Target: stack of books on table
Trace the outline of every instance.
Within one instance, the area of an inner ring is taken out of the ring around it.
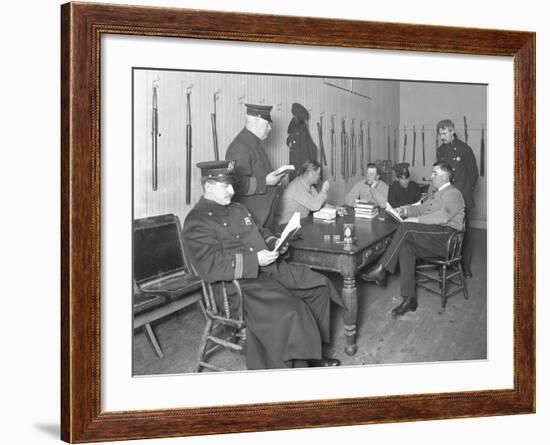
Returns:
[[[355,209],[355,217],[360,218],[365,218],[370,219],[375,218],[378,214],[378,206],[375,204],[369,203],[362,201],[357,201]]]
[[[313,218],[328,221],[334,220],[336,217],[336,209],[334,208],[329,208],[325,207],[323,208],[322,208],[318,211],[313,213]]]

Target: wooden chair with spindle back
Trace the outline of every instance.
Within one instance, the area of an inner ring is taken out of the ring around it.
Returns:
[[[464,237],[464,231],[456,231],[451,234],[448,240],[446,248],[446,253],[444,257],[437,257],[423,258],[421,262],[416,266],[416,281],[417,285],[431,292],[441,296],[441,308],[440,313],[444,313],[448,298],[457,293],[462,291],[466,300],[468,299],[468,294],[462,266],[462,252]],[[437,289],[425,283],[434,282],[439,284]],[[454,289],[450,290],[452,284]]]
[[[243,295],[239,280],[222,281],[211,283],[201,280],[202,288],[202,298],[200,303],[206,319],[206,324],[201,339],[199,347],[196,372],[201,372],[204,368],[213,371],[225,371],[229,370],[209,361],[221,347],[236,352],[242,352],[246,341],[246,324],[244,318]],[[194,274],[198,275],[190,256],[185,255]]]

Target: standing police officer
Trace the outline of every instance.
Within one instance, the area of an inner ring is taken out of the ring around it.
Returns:
[[[438,147],[436,155],[438,162],[443,161],[447,162],[451,167],[454,179],[453,184],[462,193],[465,203],[465,208],[466,212],[465,217],[465,234],[463,252],[463,266],[465,277],[472,277],[471,269],[472,247],[471,236],[467,236],[475,203],[473,194],[477,181],[479,175],[475,157],[471,148],[464,142],[458,139],[455,133],[455,128],[454,123],[450,120],[446,119],[440,121],[437,125],[437,130],[441,139],[442,145]]]
[[[267,138],[271,128],[271,118],[270,113],[272,106],[246,104],[246,122],[245,126],[230,144],[225,155],[226,160],[236,160],[235,170],[239,180],[235,187],[235,201],[242,203],[251,213],[259,227],[272,228],[281,192],[280,182],[284,175],[276,175],[273,170],[269,159],[261,142]]]

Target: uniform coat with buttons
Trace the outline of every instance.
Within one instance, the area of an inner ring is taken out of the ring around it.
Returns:
[[[271,228],[274,223],[274,219],[281,193],[281,186],[267,186],[266,177],[273,169],[266,153],[259,138],[246,128],[243,128],[231,143],[228,148],[225,156],[226,160],[236,160],[235,171],[239,179],[238,183],[234,185],[235,191],[234,201],[242,203],[252,214],[258,226]]]
[[[450,143],[442,144],[437,150],[437,161],[445,161],[450,165],[453,172],[453,184],[462,194],[466,205],[466,209],[473,209],[475,205],[473,194],[479,175],[475,157],[471,148],[464,142],[458,139],[455,134],[454,138]]]
[[[388,200],[389,204],[393,207],[400,207],[408,204],[412,204],[418,202],[421,198],[421,192],[420,188],[417,183],[411,180],[407,187],[403,187],[397,179],[389,186],[388,196]]]
[[[187,251],[201,278],[209,283],[239,279],[243,294],[244,314],[248,329],[247,342],[247,369],[283,368],[293,366],[294,360],[321,359],[321,342],[330,342],[330,303],[331,297],[341,304],[339,295],[326,277],[303,266],[290,265],[280,258],[269,266],[262,267],[258,265],[257,252],[266,248],[277,240],[268,231],[257,226],[252,215],[242,204],[234,203],[224,206],[202,197],[185,220],[183,234]]]
[[[437,150],[437,161],[446,161],[452,168],[454,178],[453,185],[462,193],[466,207],[466,231],[463,249],[463,265],[466,273],[470,273],[470,266],[473,247],[471,238],[468,234],[468,230],[473,211],[475,204],[473,193],[478,179],[479,173],[475,157],[471,148],[464,142],[458,139],[455,135],[452,141],[446,144],[442,144]]]

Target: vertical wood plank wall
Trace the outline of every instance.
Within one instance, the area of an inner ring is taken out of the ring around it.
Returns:
[[[316,124],[323,114],[323,128],[324,144],[329,165],[324,168],[324,178],[330,176],[330,116],[335,114],[336,140],[336,160],[335,178],[328,200],[333,204],[342,205],[345,193],[361,178],[359,146],[357,154],[357,175],[345,182],[340,174],[340,135],[342,118],[346,119],[346,132],[351,133],[351,119],[355,118],[355,131],[358,142],[359,122],[363,120],[365,159],[367,147],[367,124],[371,125],[372,160],[388,159],[387,138],[390,134],[390,157],[394,162],[394,140],[399,123],[400,101],[399,82],[361,79],[326,79],[330,82],[371,97],[372,101],[327,85],[322,78],[176,71],[134,70],[134,219],[166,213],[175,213],[182,221],[202,194],[199,169],[194,166],[197,162],[214,159],[210,115],[213,111],[213,94],[219,90],[217,105],[217,129],[220,158],[224,158],[227,147],[244,125],[245,103],[272,105],[272,131],[265,143],[265,148],[274,168],[288,163],[287,128],[292,117],[291,108],[293,102],[299,102],[310,111],[310,132],[315,144],[319,142]],[[152,137],[151,133],[153,81],[158,81],[159,136],[158,141],[158,191],[152,191],[151,168]],[[191,92],[192,148],[191,205],[185,204],[186,168],[186,91],[189,86]]]

